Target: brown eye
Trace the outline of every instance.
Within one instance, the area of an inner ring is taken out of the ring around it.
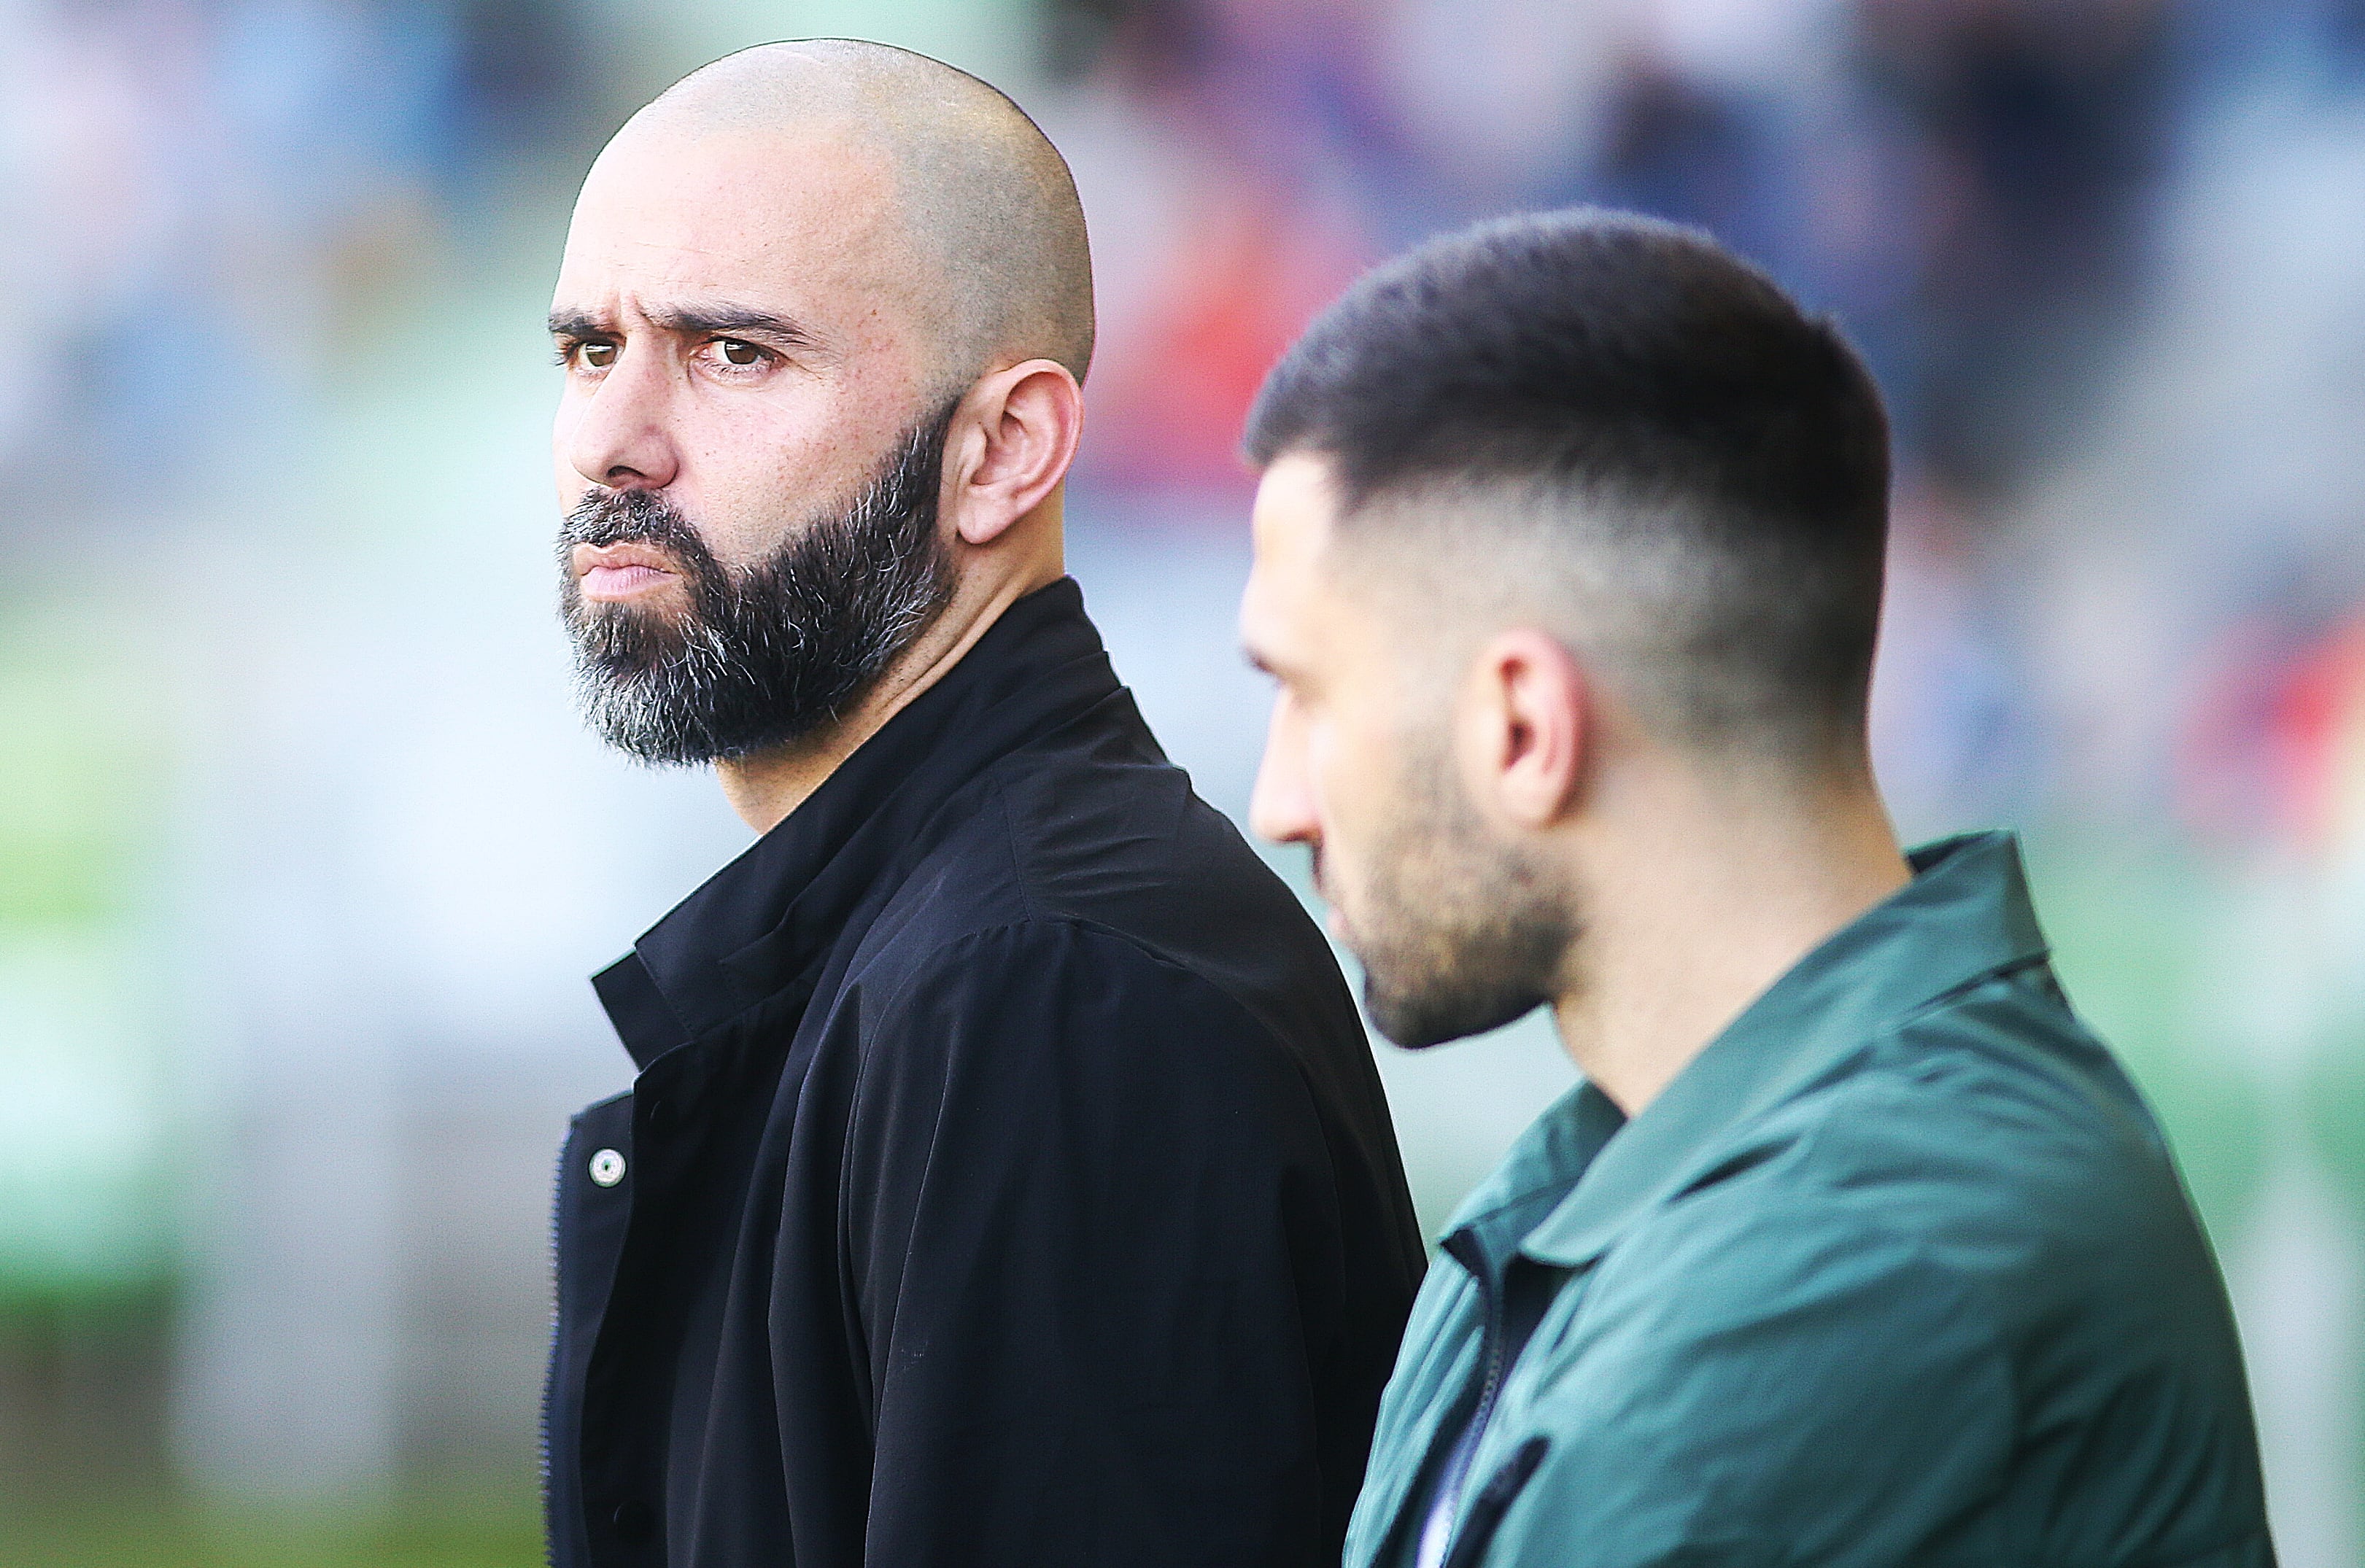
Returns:
[[[734,340],[721,340],[718,345],[726,362],[735,366],[750,366],[761,362],[763,352],[753,344]]]
[[[600,369],[609,368],[613,363],[618,353],[616,345],[605,343],[585,343],[578,346],[577,353],[582,364],[588,367]]]

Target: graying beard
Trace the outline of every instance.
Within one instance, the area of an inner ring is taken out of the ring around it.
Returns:
[[[692,611],[658,636],[622,616],[570,609],[576,697],[587,722],[611,745],[651,763],[693,763],[746,755],[839,722],[883,670],[933,619],[951,594],[951,574],[933,531],[947,406],[942,417],[913,429],[841,513],[809,526],[814,531],[754,568],[711,567],[692,588]],[[785,674],[838,687],[825,700],[816,693],[769,689]],[[817,611],[829,623],[816,626],[792,615],[746,612],[760,591],[759,611],[785,604]],[[632,530],[570,527],[566,539],[634,536]],[[851,641],[824,656],[812,646],[822,636]]]
[[[732,655],[719,630],[702,619],[696,619],[682,629],[676,652],[646,668],[625,675],[597,664],[598,650],[578,635],[576,644],[574,683],[578,707],[588,725],[610,744],[634,756],[656,760],[679,748],[680,716],[696,695],[735,672]]]

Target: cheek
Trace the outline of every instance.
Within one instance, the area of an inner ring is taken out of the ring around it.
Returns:
[[[1360,710],[1341,712],[1308,738],[1308,783],[1330,842],[1342,850],[1342,865],[1351,864],[1362,875],[1387,875],[1390,868],[1374,862],[1400,860],[1418,850],[1430,825],[1423,822],[1422,794],[1407,764],[1418,741],[1406,734],[1394,711]]]
[[[576,395],[571,390],[562,396],[553,424],[552,460],[555,487],[562,507],[570,510],[589,487],[589,481],[578,472],[569,456],[582,411]]]
[[[1380,741],[1345,714],[1311,724],[1306,738],[1306,784],[1310,810],[1320,823],[1326,847],[1340,869],[1362,865],[1375,850],[1375,841],[1386,834],[1389,803],[1384,795],[1384,782],[1392,777],[1391,761]]]
[[[769,554],[790,530],[850,503],[891,454],[903,431],[888,412],[831,397],[811,387],[709,409],[688,434],[684,504],[692,509],[724,560],[744,563]]]
[[[1328,838],[1333,829],[1331,802],[1338,798],[1339,789],[1334,776],[1339,765],[1340,748],[1336,722],[1327,718],[1317,718],[1306,723],[1303,741],[1307,807]]]

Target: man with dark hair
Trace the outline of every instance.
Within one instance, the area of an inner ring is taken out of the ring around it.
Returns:
[[[545,1428],[550,1554],[562,1568],[1335,1564],[1421,1251],[1368,1042],[1326,945],[1295,901],[1158,752],[1061,566],[1061,484],[1077,440],[1093,320],[1083,219],[1059,155],[1007,98],[947,66],[880,46],[827,40],[751,50],[695,73],[635,117],[599,157],[576,207],[551,318],[566,382],[555,433],[564,608],[588,718],[612,744],[655,763],[710,763],[759,841],[646,934],[596,985],[640,1072],[633,1090],[577,1117],[559,1172],[558,1302]]]
[[[1365,960],[1372,1014],[1401,1044],[1424,1047],[1547,1006],[1586,1082],[1541,1118],[1452,1220],[1399,1355],[1346,1551],[1349,1568],[2102,1563],[2254,1568],[2272,1562],[2244,1373],[2221,1281],[2150,1113],[2054,981],[2010,835],[1985,833],[1901,854],[1873,781],[1864,731],[1886,535],[1887,445],[1878,396],[1845,342],[1701,234],[1627,216],[1583,211],[1502,221],[1433,243],[1364,279],[1317,321],[1266,383],[1247,442],[1261,477],[1242,635],[1279,688],[1253,813],[1260,832],[1311,846],[1335,930]]]

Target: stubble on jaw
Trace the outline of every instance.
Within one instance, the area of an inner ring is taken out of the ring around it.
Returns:
[[[1364,1003],[1375,1027],[1400,1047],[1419,1048],[1500,1027],[1554,998],[1564,987],[1570,954],[1583,926],[1572,895],[1530,857],[1494,839],[1460,790],[1442,746],[1399,759],[1390,817],[1372,840],[1359,894],[1350,916],[1355,951],[1365,968]]]

